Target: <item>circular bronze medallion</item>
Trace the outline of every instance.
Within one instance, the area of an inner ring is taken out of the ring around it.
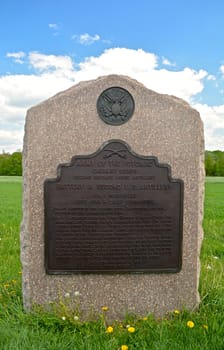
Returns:
[[[134,100],[131,94],[126,90],[120,87],[110,87],[102,92],[97,101],[97,110],[100,117],[105,123],[112,125],[120,125],[128,121],[131,117],[134,111]]]

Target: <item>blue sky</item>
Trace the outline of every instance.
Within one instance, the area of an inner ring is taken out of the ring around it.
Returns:
[[[1,3],[0,20],[0,151],[11,152],[22,148],[23,133],[26,110],[33,105],[81,81],[112,73],[128,75],[140,81],[149,88],[161,93],[173,94],[184,99],[200,112],[205,128],[206,149],[224,149],[224,16],[224,1],[181,0],[157,0],[121,1],[84,0],[80,1],[70,0],[41,0],[37,1],[19,0],[8,0]]]

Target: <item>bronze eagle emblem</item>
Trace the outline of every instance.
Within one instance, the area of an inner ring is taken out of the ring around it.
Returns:
[[[106,123],[114,125],[118,125],[122,124],[128,120],[131,116],[133,112],[134,108],[134,101],[131,95],[125,89],[116,87],[112,87],[104,91],[100,96],[97,104],[98,112],[100,116]]]

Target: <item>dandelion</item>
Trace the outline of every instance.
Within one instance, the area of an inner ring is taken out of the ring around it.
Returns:
[[[106,312],[106,310],[107,312],[109,308],[107,306],[103,306],[102,309],[102,311]]]
[[[126,345],[121,345],[121,350],[128,350],[128,346]]]
[[[180,313],[180,311],[176,309],[175,311],[174,309],[174,314],[177,315],[181,314]]]
[[[188,321],[187,323],[187,327],[192,328],[194,327],[194,322],[192,321]]]
[[[129,333],[134,333],[135,332],[135,328],[131,326],[129,327],[127,328],[129,329],[127,329]]]
[[[112,326],[108,326],[110,327],[107,327],[106,332],[107,333],[113,333],[114,330]]]
[[[80,296],[80,292],[79,291],[75,291],[74,294],[74,296]]]
[[[206,324],[204,324],[203,327],[205,330],[208,330],[208,325]]]
[[[143,319],[141,320],[145,321],[149,318],[147,317],[143,317]]]
[[[63,316],[61,317],[64,322],[66,319],[66,318],[67,317]]]
[[[75,315],[74,318],[75,321],[78,321],[79,319],[79,317]]]

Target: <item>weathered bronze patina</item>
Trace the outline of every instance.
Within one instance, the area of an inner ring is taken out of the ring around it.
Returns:
[[[126,90],[120,87],[110,87],[102,92],[98,99],[97,104],[97,110],[99,115],[104,122],[111,125],[119,125],[123,124],[128,121],[131,117],[134,111],[134,100],[131,94]]]
[[[117,140],[113,140],[106,143],[95,153],[88,156],[74,156],[70,164],[58,165],[58,178],[46,180],[44,185],[45,219],[45,263],[47,273],[54,274],[77,273],[157,272],[177,272],[181,270],[182,253],[183,181],[172,179],[169,165],[159,164],[156,157],[140,156],[134,153],[125,142]]]

